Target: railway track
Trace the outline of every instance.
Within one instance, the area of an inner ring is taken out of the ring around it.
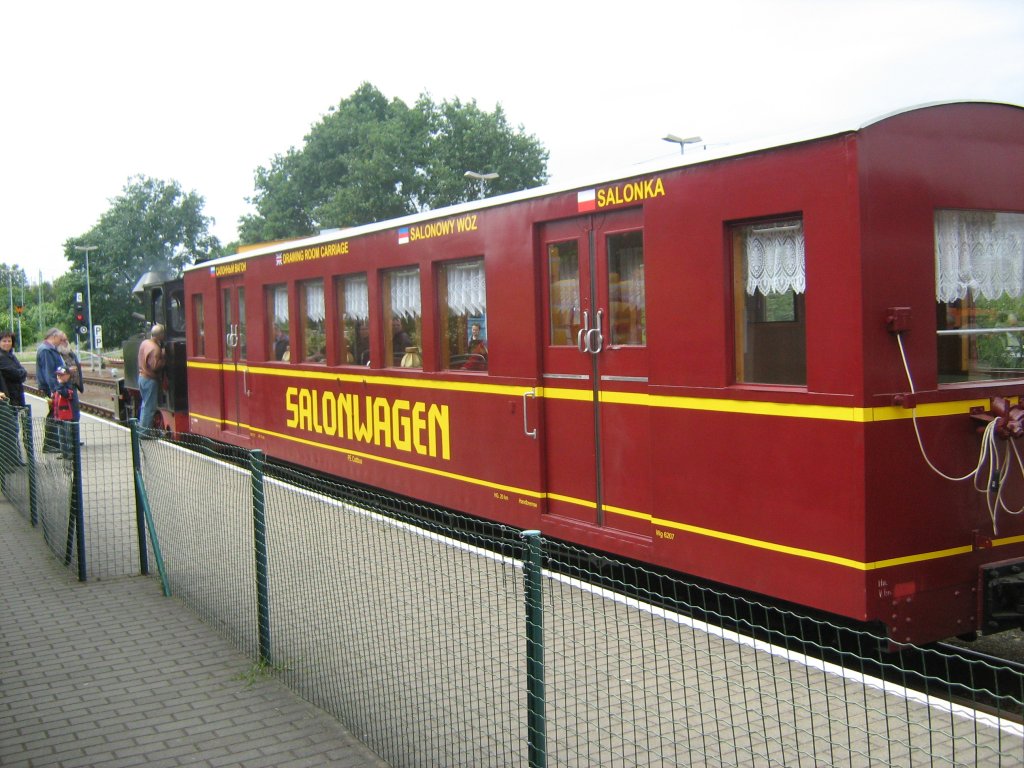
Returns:
[[[969,690],[984,692],[980,695],[975,695],[968,701],[970,705],[1019,723],[1024,721],[1024,662],[1000,657],[967,645],[941,642],[934,645],[936,651],[942,654],[943,671],[950,680],[961,681]],[[945,697],[955,702],[963,698],[952,685]],[[931,672],[926,664],[923,672]]]

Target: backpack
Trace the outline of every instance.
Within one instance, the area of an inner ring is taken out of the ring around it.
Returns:
[[[74,419],[73,411],[72,398],[59,391],[53,393],[53,415],[55,419],[62,421],[70,421]]]

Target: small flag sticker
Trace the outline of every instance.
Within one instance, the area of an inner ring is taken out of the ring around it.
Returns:
[[[587,212],[596,210],[596,192],[593,188],[589,190],[581,191],[577,193],[578,209],[578,213]]]
[[[409,243],[409,227],[403,227],[398,230],[398,244],[401,245]]]

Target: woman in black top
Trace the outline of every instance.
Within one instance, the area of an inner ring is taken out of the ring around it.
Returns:
[[[19,443],[19,414],[13,407],[25,407],[24,382],[27,376],[27,372],[13,352],[14,337],[10,331],[1,331],[0,336],[0,392],[6,395],[6,403],[0,404],[0,465],[5,471],[24,464]]]
[[[0,375],[2,382],[0,386],[7,395],[10,402],[15,406],[25,407],[25,400],[23,384],[27,376],[27,372],[13,352],[14,337],[12,332],[3,330],[0,334]]]

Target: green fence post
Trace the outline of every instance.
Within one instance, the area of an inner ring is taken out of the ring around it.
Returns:
[[[22,433],[27,467],[30,521],[33,527],[38,526],[38,513],[37,480],[31,412],[30,407],[25,407],[20,414],[23,428]]]
[[[531,768],[544,768],[546,764],[546,726],[545,703],[542,570],[541,535],[539,530],[528,530],[521,533],[527,544],[523,564],[526,623],[528,731],[528,763]]]
[[[0,459],[0,490],[6,498],[8,492],[8,474],[16,464],[14,455],[18,450],[16,440],[12,446],[5,446],[4,454]],[[0,434],[3,434],[5,444],[7,435],[14,434],[14,429],[17,423],[15,406],[7,399],[0,403]],[[9,451],[12,455],[6,455]]]
[[[85,582],[87,578],[84,515],[84,503],[80,435],[80,423],[76,421],[70,421],[58,426],[68,428],[72,445],[73,475],[72,512],[75,521],[78,565],[78,581]],[[66,450],[66,445],[62,447]]]
[[[164,597],[171,597],[171,592],[167,571],[162,556],[157,532],[155,526],[145,486],[141,463],[140,429],[136,419],[130,419],[129,424],[132,440],[134,484],[137,508],[136,512],[139,543],[140,541],[140,563],[143,575],[148,575],[148,548],[146,542],[146,531],[148,530],[156,564],[161,581],[162,590]]]
[[[146,528],[144,507],[143,490],[141,482],[141,452],[138,420],[132,417],[128,422],[131,437],[133,468],[134,486],[136,505],[136,521],[139,549],[140,571],[142,575],[149,575],[148,548],[146,538]]]
[[[268,664],[272,663],[269,611],[269,585],[268,580],[264,469],[265,457],[261,450],[252,450],[250,454],[251,480],[253,503],[254,546],[258,608],[259,663]]]

